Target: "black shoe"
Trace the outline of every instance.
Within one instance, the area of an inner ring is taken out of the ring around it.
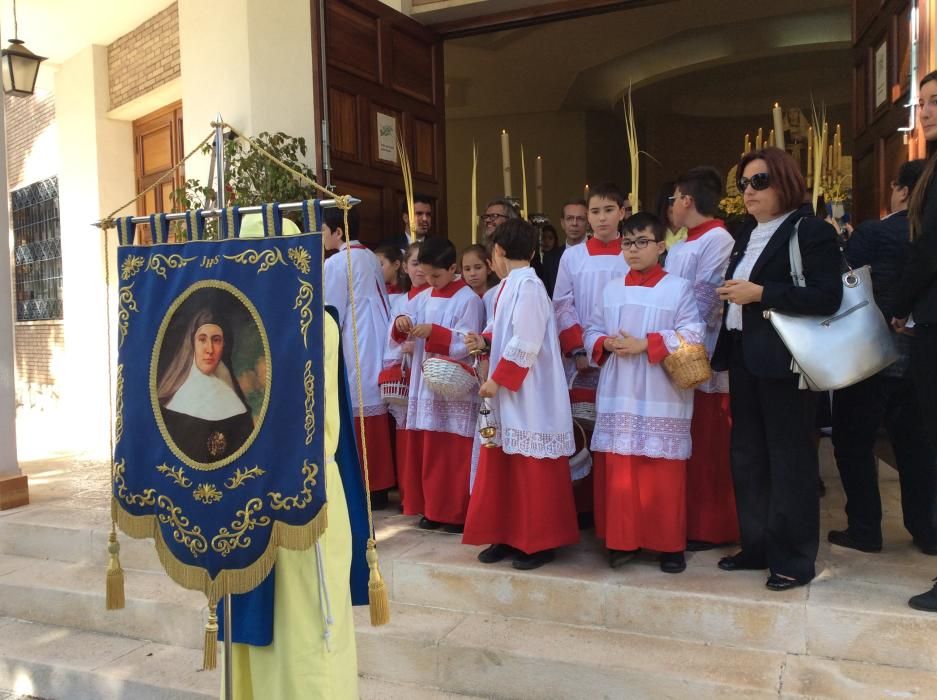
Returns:
[[[726,571],[753,570],[762,570],[767,568],[766,564],[762,561],[756,561],[749,558],[743,550],[734,555],[728,556],[721,559],[718,563],[719,568]]]
[[[609,566],[614,569],[622,566],[634,558],[639,550],[617,550],[609,549]]]
[[[924,554],[933,556],[937,555],[937,543],[928,542],[919,538],[914,538],[913,541],[914,545]]]
[[[425,530],[435,530],[441,527],[442,523],[435,521],[429,519],[424,516],[422,516],[418,524],[418,527]]]
[[[715,548],[719,545],[711,542],[699,540],[688,540],[686,546],[686,551],[696,552],[699,551],[707,551]]]
[[[441,529],[443,533],[452,534],[464,534],[464,525],[458,524],[444,524]]]
[[[882,547],[881,543],[877,544],[862,542],[852,537],[848,530],[832,530],[828,532],[828,540],[830,543],[840,547],[848,548],[867,553],[877,553],[882,551]]]
[[[590,512],[577,514],[577,522],[579,530],[586,530],[594,527],[594,514]]]
[[[770,590],[778,592],[785,591],[801,586],[806,585],[807,581],[801,581],[794,579],[783,577],[776,574],[771,574],[766,582],[766,587]]]
[[[517,552],[515,548],[505,544],[493,544],[478,554],[478,560],[483,563],[489,564],[496,563]]]
[[[521,552],[517,554],[512,564],[513,568],[520,570],[533,570],[553,561],[555,557],[554,550],[550,549],[528,554]]]
[[[912,609],[928,612],[937,612],[937,584],[930,591],[914,596],[908,600],[908,604]]]
[[[370,497],[372,511],[377,510],[384,510],[388,505],[389,501],[388,494],[388,490],[383,490],[379,491],[371,492]]]
[[[682,573],[686,568],[686,564],[684,552],[676,552],[672,553],[662,553],[660,557],[660,568],[662,572],[673,574]]]

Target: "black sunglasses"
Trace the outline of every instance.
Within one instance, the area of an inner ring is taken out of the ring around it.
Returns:
[[[750,177],[739,177],[737,181],[738,190],[740,194],[743,194],[749,185],[756,191],[761,191],[767,189],[770,185],[770,174],[765,172],[763,173],[757,173]]]

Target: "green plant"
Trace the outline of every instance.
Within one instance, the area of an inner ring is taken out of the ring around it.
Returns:
[[[225,199],[228,206],[250,206],[273,202],[286,203],[315,198],[317,191],[313,186],[302,182],[260,152],[238,139],[229,137],[224,144],[225,180]],[[312,180],[316,179],[313,170],[301,159],[308,153],[305,138],[290,136],[282,132],[262,132],[253,140],[267,152]],[[171,194],[174,208],[181,210],[214,206],[216,193],[212,182],[205,186],[197,178],[186,179],[183,186]],[[216,231],[217,222],[213,220],[206,224],[206,234],[213,237]],[[209,144],[201,148],[204,154],[211,156],[214,151]],[[287,214],[299,224],[299,212]]]

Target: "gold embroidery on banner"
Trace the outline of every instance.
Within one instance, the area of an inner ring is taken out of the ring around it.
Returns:
[[[122,460],[114,465],[114,484],[117,488],[117,497],[130,505],[143,506],[150,506],[156,503],[155,493],[157,489],[149,488],[138,494],[134,494],[127,489],[124,476],[126,471],[125,460]]]
[[[271,521],[270,517],[264,516],[254,519],[255,515],[263,508],[263,501],[259,498],[253,498],[246,503],[244,509],[237,511],[237,516],[242,519],[233,521],[230,532],[227,527],[222,527],[211,542],[212,549],[225,557],[236,549],[249,547],[251,543],[251,538],[245,534],[251,531],[256,527],[265,527],[270,525]]]
[[[310,306],[314,296],[314,288],[309,282],[299,279],[300,285],[299,291],[295,300],[293,310],[300,309],[300,330],[302,334],[304,342],[304,346],[308,348],[307,339],[307,331],[313,320],[313,313]]]
[[[311,255],[306,249],[299,247],[288,249],[288,256],[298,270],[304,274],[309,274],[310,271]]]
[[[223,255],[224,259],[232,261],[241,264],[250,265],[259,264],[258,274],[267,271],[277,264],[287,265],[282,256],[281,251],[277,248],[274,248],[258,252],[252,249],[244,251],[235,255]]]
[[[234,475],[226,480],[224,485],[227,489],[232,490],[240,487],[243,483],[249,479],[256,478],[264,474],[265,470],[257,466],[250,468],[237,468]]]
[[[121,268],[121,279],[127,281],[137,274],[143,267],[145,260],[142,256],[131,255],[125,258]]]
[[[121,348],[125,338],[129,331],[129,321],[131,312],[140,312],[132,292],[133,282],[129,286],[119,288],[119,301],[118,324],[120,337],[118,341]]]
[[[173,539],[187,548],[194,558],[207,551],[207,541],[198,525],[190,527],[190,520],[182,514],[182,509],[174,504],[172,500],[163,494],[158,497],[158,506],[168,512],[158,514],[159,521],[170,526],[173,531]]]
[[[116,387],[115,410],[116,414],[115,423],[115,445],[119,444],[123,433],[123,391],[124,387],[123,364],[118,364],[116,371]]]
[[[311,361],[307,360],[305,364],[303,380],[304,390],[306,395],[305,402],[305,418],[304,427],[306,434],[305,443],[307,446],[312,443],[315,432],[315,398],[314,394],[315,386],[315,377],[311,369]]]
[[[165,280],[167,277],[167,269],[178,269],[184,267],[198,257],[196,256],[185,258],[178,254],[172,254],[168,256],[160,254],[153,254],[147,266],[147,271],[152,271]]]
[[[305,476],[303,483],[303,488],[300,493],[294,496],[284,497],[278,492],[269,492],[271,508],[275,510],[291,510],[294,508],[300,509],[304,508],[312,502],[312,492],[311,487],[316,486],[316,478],[319,468],[315,463],[310,464],[308,460],[304,460],[302,472]]]
[[[216,458],[224,453],[227,446],[227,440],[225,435],[219,431],[213,431],[208,438],[206,446],[209,454],[214,458]]]
[[[216,255],[212,257],[203,256],[201,263],[201,267],[209,269],[217,265],[220,261],[220,255]]]
[[[174,480],[177,485],[184,488],[189,488],[192,484],[192,480],[185,476],[183,468],[179,467],[173,468],[165,464],[163,464],[156,467],[157,471],[165,476]]]
[[[193,491],[193,495],[194,499],[207,505],[220,501],[222,497],[222,493],[212,484],[202,483]]]

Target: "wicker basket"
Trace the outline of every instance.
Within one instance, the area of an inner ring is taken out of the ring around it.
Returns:
[[[595,400],[599,376],[598,370],[588,370],[584,372],[575,372],[570,380],[569,391],[572,414],[573,418],[581,423],[584,428],[591,431],[594,427],[596,416]]]
[[[587,431],[580,421],[574,419],[573,426],[576,453],[569,458],[570,464],[570,471],[572,480],[577,481],[588,476],[592,469],[593,462],[591,453],[589,449],[589,443]]]
[[[429,357],[423,361],[422,368],[424,382],[433,392],[449,399],[465,398],[478,387],[478,379],[472,367],[460,362],[442,357]]]
[[[712,375],[712,371],[705,345],[697,343],[687,343],[678,332],[679,347],[662,360],[662,365],[675,385],[681,389],[692,389],[710,379]]]
[[[407,405],[409,392],[409,374],[406,360],[400,364],[386,368],[380,373],[378,382],[380,387],[382,399],[389,405]]]

